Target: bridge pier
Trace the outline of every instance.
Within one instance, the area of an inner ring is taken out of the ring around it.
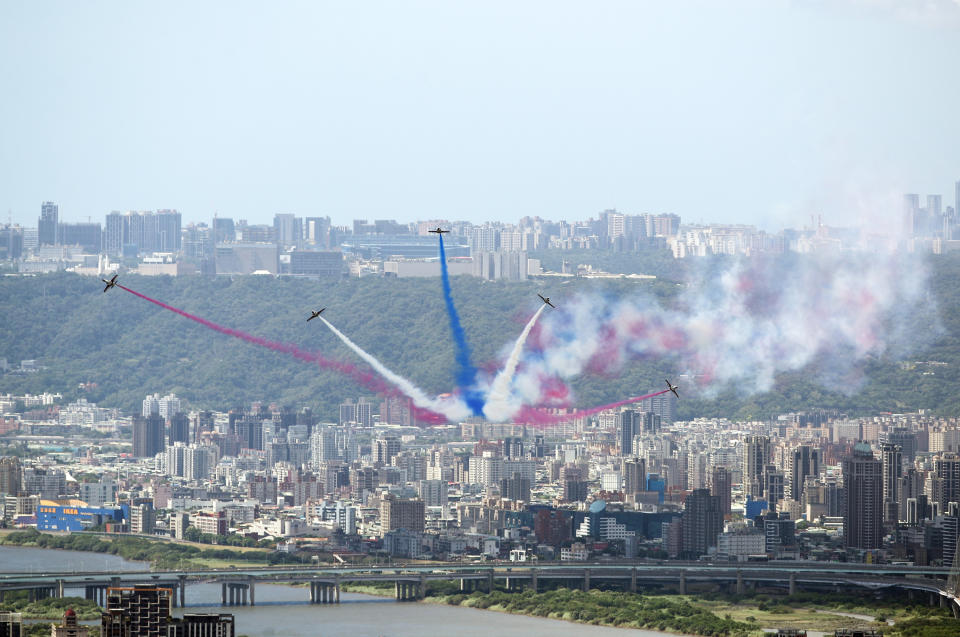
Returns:
[[[637,570],[635,567],[631,569],[630,586],[630,593],[637,593]]]
[[[488,581],[487,592],[491,594],[494,590],[494,570],[490,569],[488,572]]]
[[[583,591],[587,593],[590,589],[590,578],[591,574],[590,569],[584,569],[583,586]]]
[[[797,590],[796,579],[796,574],[791,572],[789,579],[789,587],[788,591],[790,596],[794,596]]]
[[[960,619],[960,602],[951,603],[951,608],[953,615],[955,619]]]
[[[185,575],[180,575],[178,579],[179,579],[178,589],[179,597],[179,604],[181,608],[185,606],[185,599],[186,579],[187,579]]]
[[[469,580],[462,578],[460,580],[460,592],[470,592],[472,588],[472,580]]]
[[[744,595],[745,591],[744,584],[743,575],[742,571],[738,569],[736,575],[736,595],[740,596]]]
[[[687,590],[686,581],[686,577],[685,572],[681,572],[679,583],[679,592],[681,595],[685,595]]]
[[[531,588],[535,594],[538,592],[538,573],[537,569],[531,569]]]

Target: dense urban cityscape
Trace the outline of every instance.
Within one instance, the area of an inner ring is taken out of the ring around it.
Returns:
[[[560,412],[554,423],[422,420],[412,398],[391,393],[359,395],[342,403],[333,422],[304,407],[259,399],[243,407],[204,410],[165,390],[145,396],[136,414],[81,398],[68,400],[52,386],[44,394],[2,395],[0,482],[4,525],[11,529],[151,538],[264,549],[267,563],[341,567],[359,564],[584,564],[680,560],[727,564],[788,561],[952,567],[960,534],[960,427],[957,420],[921,412],[850,416],[821,405],[756,421],[676,417],[678,398],[669,392],[597,413]],[[657,278],[643,273],[613,274],[563,260],[562,272],[546,272],[528,253],[545,249],[658,254],[667,259],[864,250],[868,234],[823,225],[771,235],[743,226],[686,227],[676,215],[628,215],[607,209],[595,219],[572,223],[525,219],[515,226],[430,220],[413,224],[355,221],[352,227],[332,227],[329,219],[276,215],[274,226],[254,226],[224,218],[183,227],[177,211],[110,213],[104,225],[62,223],[55,203],[43,203],[37,230],[8,226],[2,232],[10,274],[32,276],[64,269],[83,275],[261,275],[323,278],[440,276],[433,227],[450,227],[446,249],[450,273],[512,281],[560,276]],[[169,615],[186,583],[171,588],[85,586],[85,597],[103,605],[102,635],[233,635],[232,614]],[[939,255],[955,249],[956,207],[941,208],[940,196],[905,195],[903,219],[908,238],[893,249]],[[254,604],[253,584],[223,584],[221,604]],[[311,585],[310,602],[339,601],[340,581],[333,590]],[[4,368],[12,376],[35,373],[39,362],[24,360]],[[87,634],[69,610],[57,634]],[[175,567],[185,573],[204,566],[181,558]],[[30,599],[45,599],[51,588],[29,588]],[[130,617],[155,627],[130,629]],[[397,599],[407,599],[407,588],[396,585]],[[9,536],[29,544],[32,536]]]
[[[0,2],[0,417],[0,637],[955,637],[960,634],[960,89],[951,60],[960,59],[960,0],[840,0],[816,2],[618,0],[501,2],[236,0],[149,2]]]

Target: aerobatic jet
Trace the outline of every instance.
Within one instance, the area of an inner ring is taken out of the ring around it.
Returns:
[[[679,395],[677,391],[678,387],[676,385],[672,385],[670,381],[665,379],[665,381],[670,392],[671,391],[678,399]]]
[[[556,309],[556,305],[555,307],[551,302],[549,297],[545,297],[542,295],[538,293],[538,296],[543,302],[544,303],[552,308]]]
[[[118,276],[116,273],[110,280],[100,279],[106,284],[103,291],[104,293],[113,287],[117,286],[117,280]]]
[[[439,226],[435,229],[428,230],[429,233],[434,233],[440,235],[444,233],[448,233],[451,231],[449,230],[442,230]]]
[[[311,316],[307,319],[307,323],[308,322],[313,319],[319,317],[326,308],[323,308],[317,311],[311,311]]]

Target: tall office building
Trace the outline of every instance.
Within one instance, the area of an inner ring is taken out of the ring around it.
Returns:
[[[731,472],[725,467],[714,467],[711,473],[711,484],[710,488],[711,494],[719,498],[721,513],[725,516],[731,515],[732,485],[732,481]]]
[[[616,416],[617,438],[621,456],[629,456],[632,452],[632,447],[633,437],[640,432],[640,423],[642,416],[641,412],[633,409],[622,409]]]
[[[181,214],[176,210],[158,210],[155,217],[156,229],[155,250],[161,252],[175,253],[180,251],[182,238],[182,221]]]
[[[951,502],[960,502],[960,455],[948,453],[935,460],[934,465],[934,477],[932,481],[933,490],[932,497],[933,501],[937,503],[941,514],[946,512]]]
[[[682,522],[682,529],[681,552],[687,559],[695,559],[707,553],[711,547],[715,547],[717,543],[717,538],[723,529],[723,514],[720,508],[720,500],[717,496],[711,495],[708,489],[695,489],[685,498]]]
[[[145,417],[141,416],[133,418],[133,456],[138,457],[152,457],[164,450],[164,421],[157,413]]]
[[[302,228],[302,220],[293,214],[287,213],[279,213],[274,215],[274,229],[277,243],[284,247],[297,247],[301,245],[303,233]]]
[[[356,414],[355,421],[361,426],[366,427],[370,427],[373,425],[372,404],[366,399],[361,398],[356,405]]]
[[[390,465],[392,458],[400,452],[401,446],[400,440],[394,437],[386,436],[388,437],[376,438],[374,446],[374,463],[381,465]]]
[[[768,436],[750,435],[745,438],[743,444],[742,481],[746,492],[755,497],[761,497],[763,493],[763,481],[764,467],[768,464],[771,454],[771,444]]]
[[[881,449],[883,508],[883,515],[885,524],[895,526],[899,520],[899,494],[900,478],[902,474],[902,462],[901,447],[891,444],[882,444]]]
[[[903,462],[907,465],[913,465],[918,446],[917,435],[910,427],[898,426],[881,433],[878,440],[882,444],[892,444],[900,447]]]
[[[41,206],[41,213],[38,222],[38,243],[41,245],[55,245],[59,243],[59,222],[58,205],[52,202],[44,202]]]
[[[624,485],[624,491],[625,497],[629,500],[634,497],[640,492],[646,491],[646,466],[645,459],[637,457],[625,458],[622,463],[622,474]]]
[[[178,442],[190,443],[190,422],[187,414],[178,411],[169,417],[169,426],[170,424],[168,444],[172,444]]]
[[[810,476],[815,477],[819,475],[820,455],[820,450],[807,445],[801,445],[792,450],[789,461],[789,482],[788,497],[800,503],[806,478]]]
[[[844,547],[869,550],[881,547],[883,535],[883,473],[881,461],[874,458],[870,445],[862,442],[856,444],[851,455],[843,460],[842,469],[846,499],[844,515]]]

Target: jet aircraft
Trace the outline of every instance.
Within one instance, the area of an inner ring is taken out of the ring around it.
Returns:
[[[549,297],[545,297],[542,295],[538,293],[538,296],[544,303],[552,308],[556,309],[556,305],[555,307],[551,302]]]
[[[434,233],[440,235],[444,233],[448,233],[451,231],[449,230],[442,230],[439,226],[435,229],[428,230],[429,233]]]
[[[110,280],[100,279],[106,284],[103,291],[104,293],[113,287],[117,286],[117,280],[118,276],[116,273]]]
[[[676,385],[672,385],[670,381],[669,380],[665,380],[666,383],[669,390],[670,391],[679,399],[679,395],[677,391],[678,387]]]
[[[317,311],[311,311],[311,316],[307,319],[307,323],[308,322],[313,319],[319,317],[326,308],[323,308]]]

